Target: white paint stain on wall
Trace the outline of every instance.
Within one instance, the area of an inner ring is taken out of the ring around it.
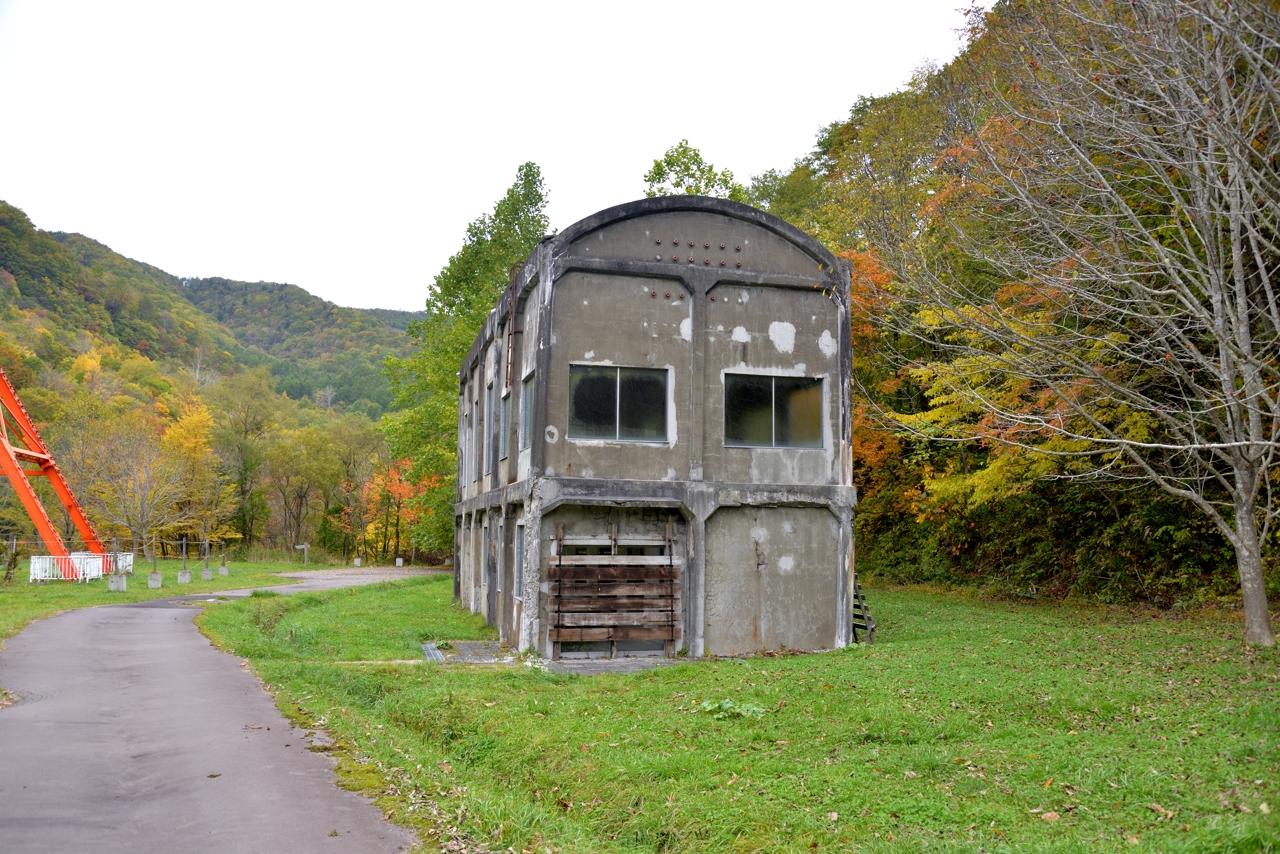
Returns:
[[[746,343],[750,343],[750,336],[743,326],[734,327],[732,334],[732,340],[736,342]]]
[[[770,323],[768,334],[775,347],[782,353],[792,353],[794,349],[795,337],[795,326],[789,322],[781,321],[775,321]]]
[[[683,339],[687,341],[692,341],[692,317],[685,317],[680,324],[680,334]]]
[[[792,556],[788,555],[784,555],[778,559],[778,567],[781,574],[786,575],[791,574],[794,568],[794,560]]]
[[[593,359],[595,355],[593,349],[592,351],[588,351],[584,354],[584,358],[590,360],[588,359]]]
[[[823,330],[819,338],[818,344],[822,353],[828,357],[834,356],[836,352],[836,343],[829,330]]]

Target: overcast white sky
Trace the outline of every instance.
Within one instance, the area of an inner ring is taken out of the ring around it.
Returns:
[[[549,190],[551,224],[561,229],[596,210],[643,196],[643,173],[673,144],[686,137],[712,162],[743,180],[772,167],[785,168],[810,149],[819,126],[844,117],[857,96],[895,91],[926,59],[944,63],[958,52],[962,0],[581,3],[253,2],[0,0],[0,198],[21,208],[43,229],[79,232],[177,275],[290,282],[341,305],[419,309],[433,277],[461,243],[467,223],[493,207],[525,160],[540,164]]]

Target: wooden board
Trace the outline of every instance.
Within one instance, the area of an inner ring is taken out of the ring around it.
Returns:
[[[563,537],[563,546],[612,546],[614,538],[607,536],[579,536],[567,535]],[[666,547],[668,543],[664,537],[618,536],[615,541],[620,546]],[[553,535],[550,540],[555,541],[556,539]]]
[[[676,579],[680,577],[680,566],[669,567],[663,566],[636,567],[614,566],[557,566],[553,563],[547,570],[547,578],[552,581],[569,580],[610,581],[655,580]]]
[[[635,582],[627,582],[564,581],[555,583],[550,595],[565,598],[616,596],[674,595],[678,598],[681,592],[681,582],[677,581]]]
[[[634,611],[632,612],[586,613],[560,613],[556,619],[557,627],[593,627],[616,626],[643,626],[664,625],[674,623],[672,611],[645,612]]]
[[[550,559],[552,564],[564,567],[575,566],[629,566],[640,567],[681,565],[681,559],[667,556],[633,555],[556,555]]]
[[[670,613],[677,600],[665,597],[580,597],[565,599],[550,598],[548,607],[551,613],[629,611],[664,611]]]
[[[682,637],[680,625],[659,627],[620,627],[598,628],[552,628],[548,630],[548,640],[555,642],[577,642],[635,640],[676,640]]]

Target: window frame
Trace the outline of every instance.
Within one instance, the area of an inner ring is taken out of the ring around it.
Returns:
[[[472,451],[470,465],[472,475],[471,483],[479,482],[481,476],[479,454],[481,437],[480,430],[480,414],[481,406],[479,400],[472,400],[472,414],[471,433]]]
[[[492,440],[495,422],[494,413],[494,385],[491,380],[486,386],[485,401],[484,429],[483,434],[484,445],[483,450],[483,474],[488,475],[493,471],[493,455]]]
[[[534,383],[536,371],[531,371],[521,380],[520,403],[520,434],[518,442],[518,450],[522,452],[530,448],[532,443],[533,427],[532,423],[533,417],[533,405]]]
[[[499,426],[499,461],[509,459],[509,440],[512,392],[511,388],[505,388],[501,396]]]
[[[672,433],[671,415],[672,409],[672,368],[654,368],[648,366],[569,362],[569,393],[566,405],[565,418],[565,438],[575,442],[594,443],[605,443],[612,442],[651,445],[670,445]],[[615,370],[614,394],[613,437],[601,436],[575,436],[570,431],[571,421],[569,411],[572,406],[572,377],[574,368]],[[623,370],[643,371],[663,375],[663,411],[662,415],[663,435],[661,439],[626,438],[621,437],[621,374]]]
[[[782,373],[775,373],[726,370],[722,372],[723,395],[722,400],[722,445],[726,448],[803,450],[824,450],[826,446],[826,387],[828,376],[824,374],[813,376]],[[777,444],[777,407],[776,384],[778,379],[791,380],[804,379],[818,382],[821,405],[818,439],[818,443],[814,445],[788,444]],[[755,444],[731,442],[728,437],[729,401],[729,377],[744,377],[758,380],[766,378],[770,380],[770,416],[771,444]]]

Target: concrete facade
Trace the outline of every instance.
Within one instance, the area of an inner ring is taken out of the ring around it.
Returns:
[[[850,479],[849,266],[791,225],[746,205],[706,197],[679,196],[642,200],[603,211],[543,240],[517,272],[459,371],[459,472],[456,517],[455,595],[497,627],[504,642],[545,655],[687,651],[691,656],[747,654],[775,648],[816,649],[842,647],[873,626],[855,584],[852,521],[856,495]],[[635,611],[670,609],[672,628],[607,628],[628,622],[603,613],[623,595]],[[563,591],[612,580],[608,592],[570,609]]]

